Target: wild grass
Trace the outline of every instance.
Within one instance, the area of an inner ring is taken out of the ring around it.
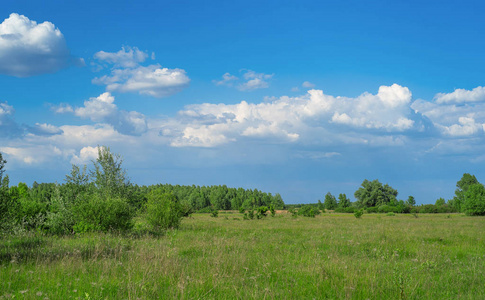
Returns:
[[[323,214],[315,218],[293,217],[283,214],[258,220],[243,220],[240,213],[221,214],[216,219],[208,214],[196,214],[182,221],[181,227],[158,237],[143,235],[90,234],[68,237],[45,236],[32,234],[4,237],[0,241],[0,299],[156,299],[394,299],[485,299],[485,217],[466,217],[458,214],[446,215],[398,215],[393,216],[366,214],[359,219],[350,214]]]

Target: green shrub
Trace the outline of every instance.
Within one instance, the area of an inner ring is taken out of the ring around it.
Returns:
[[[160,231],[165,230],[171,228],[178,228],[182,218],[182,213],[179,201],[177,197],[170,193],[162,193],[154,191],[149,194],[148,199],[146,213],[148,222],[152,227],[154,231]]]
[[[363,209],[359,209],[361,210],[357,210],[354,212],[354,216],[357,218],[361,218],[361,217],[363,214]]]
[[[273,204],[271,204],[269,208],[272,218],[273,217],[275,216],[275,209]]]
[[[267,206],[261,206],[256,209],[256,215],[257,219],[260,219],[267,216],[267,214],[268,210],[269,210]]]
[[[98,195],[92,195],[89,200],[81,201],[74,207],[74,215],[76,222],[73,228],[75,232],[79,232],[100,231],[104,232],[113,231],[125,231],[131,229],[133,225],[131,220],[134,216],[134,212],[133,210],[125,199],[117,198],[108,198],[104,199]]]
[[[307,217],[315,217],[315,216],[320,214],[320,210],[317,208],[310,205],[303,205],[298,211],[298,215],[304,216]]]
[[[390,216],[395,216],[395,213],[393,212],[389,212],[385,215]]]
[[[212,209],[211,213],[211,217],[218,217],[218,215],[219,211],[216,209]]]
[[[378,207],[368,207],[365,209],[367,213],[378,213]]]
[[[339,208],[335,209],[335,212],[342,213],[353,213],[357,210],[356,209],[355,207],[337,207]]]

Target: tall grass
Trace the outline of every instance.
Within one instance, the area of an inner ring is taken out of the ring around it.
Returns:
[[[192,218],[184,219],[179,229],[167,232],[162,237],[95,234],[59,238],[35,235],[4,237],[0,242],[0,299],[20,298],[25,299],[228,299],[324,299],[485,299],[485,218],[456,215],[422,215],[418,218],[408,215],[385,216],[377,215],[364,215],[360,220],[349,214],[327,214],[311,218],[293,218],[285,214],[258,220],[242,221],[242,215],[234,213],[212,218],[207,214],[195,214]]]

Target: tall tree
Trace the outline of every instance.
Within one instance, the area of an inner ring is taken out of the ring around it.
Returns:
[[[338,199],[339,199],[338,203],[338,207],[345,208],[350,207],[351,204],[350,199],[347,198],[346,194],[344,194],[340,193]]]
[[[464,173],[461,179],[457,182],[456,187],[455,194],[454,198],[450,201],[450,205],[459,211],[463,210],[462,209],[462,205],[465,199],[465,194],[471,185],[479,183],[475,176],[468,173]]]
[[[413,196],[409,196],[407,200],[406,201],[406,205],[413,206],[415,206],[416,202],[414,197]]]
[[[337,208],[337,201],[335,197],[329,192],[325,195],[324,204],[325,208],[328,210],[332,210],[336,208]]]
[[[392,187],[387,184],[384,185],[377,180],[369,181],[366,179],[362,183],[360,188],[354,193],[354,196],[363,207],[371,207],[378,206],[391,203],[396,202],[396,198],[398,194],[397,190],[393,189]]]
[[[122,167],[122,163],[123,161],[120,155],[111,153],[110,148],[103,146],[98,148],[98,158],[93,163],[95,168],[90,175],[94,178],[94,183],[100,192],[104,197],[119,196],[124,196],[127,191],[127,187],[129,184],[126,171]]]

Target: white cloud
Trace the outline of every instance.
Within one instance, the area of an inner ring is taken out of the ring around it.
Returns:
[[[190,79],[186,74],[185,70],[177,68],[173,69],[163,68],[158,64],[146,66],[141,66],[140,63],[144,61],[149,55],[135,48],[122,49],[118,52],[112,53],[101,51],[95,54],[95,58],[101,61],[114,65],[109,75],[94,78],[92,82],[96,84],[107,85],[106,90],[112,92],[133,93],[137,93],[158,98],[167,97],[179,92],[189,85]]]
[[[472,136],[482,132],[485,121],[485,102],[480,102],[480,94],[485,90],[481,87],[477,87],[471,91],[459,90],[449,94],[437,94],[433,102],[422,100],[418,100],[413,103],[411,107],[417,112],[429,118],[436,128],[440,130],[443,135],[454,137],[461,137]]]
[[[315,86],[316,85],[308,81],[306,81],[302,83],[302,87],[307,88],[314,88]]]
[[[25,145],[27,146],[15,147],[0,147],[0,151],[7,154],[9,158],[13,159],[24,164],[30,165],[43,163],[49,160],[58,158],[63,155],[62,150],[55,146],[49,145]]]
[[[98,147],[94,147],[88,146],[83,148],[79,151],[79,155],[75,154],[72,157],[70,162],[73,164],[78,165],[82,165],[87,164],[93,160],[96,160],[98,156]]]
[[[467,136],[473,135],[479,132],[483,132],[484,128],[485,128],[485,124],[477,123],[475,121],[472,117],[460,117],[458,120],[458,124],[454,124],[450,126],[442,126],[442,128],[447,135],[458,137]]]
[[[95,98],[93,97],[89,100],[84,102],[84,107],[80,107],[75,109],[74,114],[82,118],[89,118],[95,122],[101,122],[110,116],[116,113],[117,107],[114,103],[114,97],[110,93],[106,92]]]
[[[118,67],[125,68],[133,68],[137,67],[140,63],[144,62],[148,57],[148,53],[141,51],[136,47],[130,48],[132,47],[122,47],[121,51],[115,52],[110,52],[100,51],[94,54],[94,58],[100,61],[107,62],[105,63],[113,64],[117,69]],[[152,59],[154,59],[154,55],[152,52]]]
[[[268,88],[269,84],[268,80],[272,78],[275,75],[271,74],[257,73],[251,70],[247,70],[243,75],[243,76],[246,81],[243,83],[239,84],[237,88],[242,91],[250,91],[258,89]]]
[[[25,77],[47,73],[55,72],[71,64],[81,64],[82,60],[72,58],[66,44],[64,37],[59,29],[53,24],[49,22],[38,23],[22,15],[13,13],[0,24],[0,73],[18,77]]]
[[[118,107],[114,104],[115,98],[108,92],[106,92],[97,97],[93,97],[84,102],[84,106],[82,107],[73,108],[69,106],[69,109],[64,108],[67,106],[61,106],[54,110],[57,112],[66,113],[72,112],[77,116],[82,118],[89,119],[94,122],[98,122],[111,124],[115,129],[121,133],[131,135],[139,135],[144,133],[147,129],[146,117],[139,112],[131,111],[118,110]]]
[[[315,139],[315,134],[323,134],[320,140],[343,140],[346,135],[348,140],[362,141],[353,138],[351,134],[344,132],[357,128],[382,130],[386,132],[401,132],[415,128],[415,121],[411,119],[412,112],[410,108],[411,94],[409,90],[396,84],[391,86],[381,86],[377,95],[365,93],[355,98],[335,97],[323,94],[322,90],[310,90],[306,95],[299,97],[282,97],[276,100],[254,104],[243,101],[237,104],[230,105],[220,104],[204,104],[187,106],[185,110],[179,112],[179,117],[170,128],[165,128],[165,135],[171,135],[173,139],[172,145],[179,147],[185,146],[212,147],[246,138],[263,138],[282,142],[309,141]],[[336,130],[339,134],[328,133],[332,123],[341,126]],[[389,139],[389,143],[396,144],[397,139]]]
[[[44,123],[40,124],[41,123],[36,123],[34,127],[29,127],[28,131],[32,134],[39,135],[52,135],[61,134],[62,130],[58,127],[53,125]]]
[[[213,80],[213,82],[214,84],[219,86],[221,85],[228,86],[232,86],[234,81],[238,80],[239,78],[229,73],[226,73],[222,75],[222,80]]]
[[[435,95],[434,99],[438,104],[455,103],[478,102],[485,101],[485,87],[479,86],[470,91],[471,90],[459,89],[455,89],[455,91],[451,93],[439,93]]]

